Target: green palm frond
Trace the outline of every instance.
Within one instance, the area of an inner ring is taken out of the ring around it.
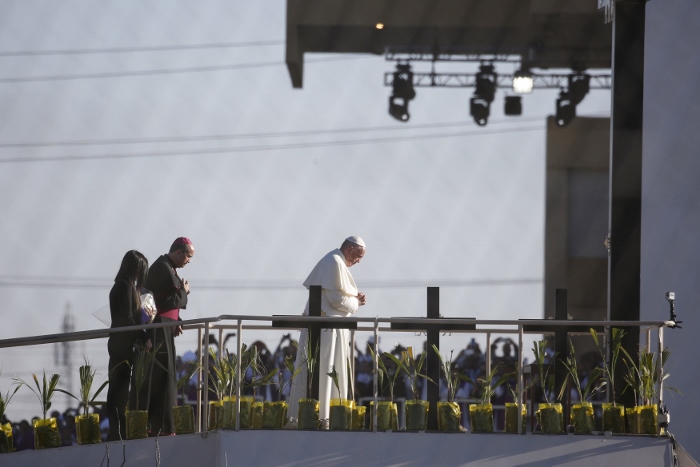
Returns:
[[[18,390],[21,385],[14,382],[12,386],[14,386],[14,391],[10,387],[4,397],[0,391],[0,419],[2,419],[13,396]],[[1,376],[1,370],[0,373]]]
[[[535,341],[534,346],[532,350],[534,354],[534,358],[538,368],[540,378],[540,383],[545,403],[549,403],[549,393],[552,389],[552,385],[549,378],[548,378],[551,365],[545,363],[546,355],[546,340],[539,341]],[[555,353],[552,357],[552,361],[555,359],[557,354]]]
[[[447,385],[447,396],[448,402],[453,402],[459,386],[459,381],[465,381],[470,382],[471,380],[457,369],[453,368],[452,360],[453,352],[451,351],[449,360],[443,357],[435,344],[432,344],[433,350],[437,354],[440,361],[441,369]]]
[[[616,404],[615,374],[622,348],[622,340],[626,333],[624,329],[620,328],[612,328],[611,331],[610,362],[606,362],[606,356],[600,347],[597,332],[591,327],[590,332],[592,337],[601,355],[603,363],[603,374],[604,374],[611,392],[613,406]]]
[[[474,381],[464,374],[464,380],[479,388],[479,404],[488,404],[498,388],[506,382],[514,374],[511,372],[502,374],[494,383],[494,380],[501,370],[502,364],[497,364],[489,373],[485,378],[478,378]]]
[[[46,415],[49,411],[51,407],[51,400],[55,391],[60,378],[60,374],[53,374],[47,382],[46,372],[44,370],[42,385],[40,385],[38,378],[35,373],[32,375],[36,386],[36,391],[32,386],[21,379],[16,377],[12,379],[20,386],[27,386],[36,395],[40,402],[42,410],[43,418],[46,419]]]
[[[104,388],[108,385],[108,380],[104,381],[92,397],[90,395],[95,376],[98,373],[93,368],[87,357],[84,357],[84,364],[79,369],[80,392],[78,397],[63,389],[56,389],[56,391],[66,394],[80,402],[83,408],[83,415],[87,416],[89,411],[89,407],[95,405],[96,399]]]
[[[389,353],[384,354],[393,361],[397,365],[398,369],[397,373],[404,372],[409,380],[412,392],[415,400],[419,400],[420,396],[420,391],[418,385],[419,378],[423,378],[435,384],[433,380],[421,372],[426,356],[425,352],[422,353],[417,362],[413,355],[412,347],[408,347],[406,351],[402,351],[401,359],[396,358],[393,354]]]
[[[599,379],[601,369],[597,367],[592,371],[585,387],[582,386],[579,375],[573,342],[569,338],[569,353],[566,360],[560,360],[567,370],[567,374],[564,382],[560,390],[559,399],[561,399],[565,393],[568,381],[571,380],[579,395],[580,402],[588,401],[591,395],[604,387],[607,381]]]
[[[394,392],[394,387],[396,379],[401,372],[397,370],[392,375],[390,371],[382,359],[377,357],[374,351],[370,348],[370,352],[372,356],[373,361],[377,359],[378,363],[378,381],[380,386],[384,383],[385,379],[388,383],[391,401],[393,402]],[[394,362],[395,360],[394,356],[387,352],[385,352],[381,355],[392,359]]]

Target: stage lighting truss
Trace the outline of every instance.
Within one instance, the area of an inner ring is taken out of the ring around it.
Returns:
[[[577,71],[567,74],[552,74],[536,73],[521,64],[520,68],[513,74],[497,74],[492,62],[483,60],[483,56],[477,56],[482,58],[478,73],[438,73],[433,70],[427,73],[412,72],[409,63],[400,63],[394,72],[385,73],[384,84],[394,89],[390,98],[390,114],[398,120],[405,122],[409,119],[408,102],[416,96],[415,87],[472,87],[476,90],[470,101],[470,112],[476,123],[482,126],[486,124],[490,113],[490,107],[497,89],[507,89],[517,93],[528,93],[535,89],[561,89],[556,104],[556,116],[557,124],[562,127],[568,125],[576,115],[576,107],[585,97],[591,89],[611,89],[612,79],[610,74],[593,74]],[[522,115],[522,101],[519,96],[506,96],[505,115]],[[503,57],[493,56],[492,61],[511,61]],[[464,57],[462,61],[470,61],[476,59],[477,55]],[[417,60],[424,60],[422,54]]]

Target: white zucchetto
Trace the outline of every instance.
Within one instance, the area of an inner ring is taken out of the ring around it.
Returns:
[[[365,241],[364,243],[363,239],[358,236],[351,236],[345,239],[348,241],[357,245],[361,247],[366,248]]]

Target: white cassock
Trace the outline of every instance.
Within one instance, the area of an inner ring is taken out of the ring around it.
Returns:
[[[322,289],[321,309],[323,315],[330,317],[344,317],[356,313],[359,307],[358,290],[340,249],[336,249],[324,256],[317,264],[303,284],[308,290],[311,285],[320,285]],[[349,346],[349,331],[345,329],[322,329],[319,356],[319,385],[320,419],[329,418],[330,398],[347,398]],[[308,331],[305,327],[301,332],[295,366],[303,368],[293,381],[288,402],[288,415],[295,418],[298,416],[298,400],[306,397],[308,376],[304,358],[308,341]],[[327,373],[331,371],[333,366],[338,374],[339,392]],[[309,314],[309,304],[307,300],[304,316]]]

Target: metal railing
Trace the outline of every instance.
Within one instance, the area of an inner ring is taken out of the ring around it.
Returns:
[[[452,334],[486,334],[486,361],[487,373],[492,368],[490,345],[492,334],[518,334],[518,381],[523,381],[523,342],[525,334],[543,335],[550,332],[526,331],[525,328],[540,324],[551,328],[582,326],[612,328],[637,328],[646,335],[646,349],[651,352],[653,332],[657,334],[657,355],[662,354],[664,343],[663,329],[669,322],[657,321],[602,321],[572,320],[491,320],[448,318],[431,319],[427,318],[360,318],[356,317],[338,318],[301,316],[279,316],[221,315],[216,317],[105,329],[6,339],[0,340],[0,349],[63,342],[88,340],[105,338],[114,333],[179,326],[186,330],[198,330],[198,354],[203,360],[198,376],[197,417],[197,431],[206,436],[209,412],[203,408],[208,407],[208,384],[202,369],[209,369],[209,352],[202,350],[209,345],[209,337],[212,330],[218,331],[220,343],[225,329],[236,329],[237,366],[236,381],[236,431],[240,430],[241,370],[241,354],[244,331],[263,330],[298,329],[301,324],[312,325],[321,323],[326,327],[347,327],[347,323],[354,323],[357,327],[352,333],[350,353],[354,358],[355,332],[371,332],[374,337],[374,342],[378,343],[381,334],[415,332],[392,328],[392,324],[409,324],[428,327],[443,326]],[[662,359],[658,358],[657,392],[659,403],[663,403],[663,368]],[[377,375],[378,371],[378,356],[375,352],[374,365],[374,407],[377,407],[378,397]],[[517,396],[519,406],[526,403],[523,399],[523,385],[519,384]],[[372,431],[377,431],[377,411],[373,412]],[[518,409],[518,433],[522,428],[522,412]]]

